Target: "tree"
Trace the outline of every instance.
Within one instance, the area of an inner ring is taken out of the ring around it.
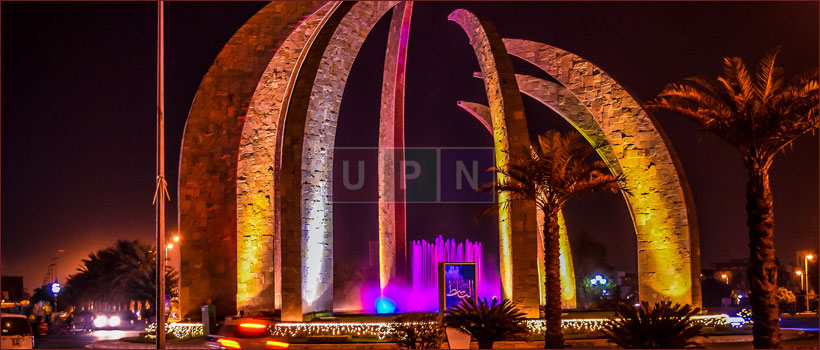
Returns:
[[[796,298],[795,294],[791,291],[785,288],[781,287],[777,289],[776,296],[778,303],[779,308],[781,311],[788,310],[788,312],[794,315],[796,312],[795,308]]]
[[[747,221],[749,232],[750,266],[749,270],[754,342],[755,348],[780,348],[779,319],[776,296],[777,267],[775,262],[773,200],[769,179],[769,173],[774,157],[799,137],[818,128],[818,73],[816,68],[793,79],[786,86],[781,67],[775,66],[775,60],[780,48],[776,48],[765,56],[759,63],[754,76],[750,73],[742,59],[735,57],[724,58],[724,72],[716,79],[701,77],[689,77],[678,83],[669,84],[647,107],[677,112],[700,125],[706,131],[716,135],[739,150],[748,174],[746,199]]]
[[[600,292],[599,288],[590,288],[590,282],[589,278],[597,274],[608,276],[614,275],[615,269],[608,261],[608,254],[606,245],[601,242],[588,232],[581,230],[578,239],[570,241],[572,256],[576,275],[581,277],[576,279],[576,288],[578,301],[578,305],[584,305],[589,308],[590,305],[600,301]],[[597,293],[591,293],[592,289],[596,289]]]
[[[691,317],[699,313],[700,309],[687,304],[682,306],[676,303],[672,305],[670,301],[661,301],[652,307],[645,302],[641,302],[641,306],[635,307],[626,303],[621,303],[616,306],[615,317],[608,320],[603,326],[604,336],[611,342],[624,349],[673,349],[696,348],[700,345],[692,339],[700,334],[703,326],[694,323]]]
[[[545,240],[544,251],[546,308],[545,313],[547,328],[545,336],[545,348],[563,348],[563,337],[561,327],[561,316],[559,240],[558,213],[568,200],[581,194],[599,191],[618,192],[624,177],[616,177],[610,174],[605,163],[599,160],[591,160],[594,150],[578,132],[573,131],[566,134],[551,130],[539,136],[539,145],[530,145],[530,152],[513,158],[506,168],[494,169],[502,180],[494,185],[484,187],[509,192],[511,200],[534,200],[536,205],[545,215],[543,228]]]
[[[508,299],[504,299],[500,303],[494,298],[490,305],[485,298],[476,300],[472,298],[464,298],[461,303],[446,311],[443,320],[445,327],[455,328],[464,333],[471,335],[478,343],[479,349],[492,349],[494,342],[504,340],[522,340],[530,333],[524,322],[524,314]]]
[[[82,260],[82,265],[75,274],[70,275],[67,279],[62,297],[69,303],[76,305],[96,305],[95,309],[116,305],[125,305],[132,301],[140,301],[143,306],[147,300],[153,304],[155,293],[156,254],[152,246],[142,244],[138,241],[117,240],[114,246],[89,254],[88,258]],[[166,265],[166,294],[175,295],[178,284],[178,273]]]

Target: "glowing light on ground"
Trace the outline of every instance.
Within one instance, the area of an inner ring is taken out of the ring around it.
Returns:
[[[99,331],[94,331],[94,335],[97,339],[102,340],[113,340],[120,339],[126,336],[124,331],[116,330],[97,330]]]
[[[396,306],[394,302],[389,299],[385,297],[381,297],[376,299],[376,311],[380,314],[390,314],[396,312]]]
[[[300,337],[330,335],[349,335],[357,337],[375,338],[382,340],[389,338],[395,333],[396,322],[318,322],[314,323],[279,323],[271,328],[271,335],[279,337]],[[586,318],[584,319],[562,319],[562,326],[567,333],[598,332],[607,320],[606,318]],[[710,327],[730,325],[729,316],[725,314],[718,315],[704,315],[691,317],[695,323]],[[538,319],[529,319],[524,322],[532,334],[543,334],[546,328],[546,321]]]
[[[174,323],[166,324],[166,331],[168,334],[172,334],[178,339],[187,339],[193,337],[202,337],[204,333],[203,323],[190,323],[178,322]],[[153,339],[156,337],[157,323],[150,323],[146,329],[146,338]]]

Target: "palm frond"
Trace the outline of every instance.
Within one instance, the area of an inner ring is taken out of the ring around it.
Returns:
[[[759,99],[766,101],[779,90],[783,83],[783,69],[775,66],[775,59],[780,50],[780,46],[777,46],[768,53],[759,63],[756,74],[757,80],[756,92]]]
[[[700,334],[703,326],[693,322],[692,317],[698,314],[701,309],[687,305],[673,304],[669,301],[661,301],[651,306],[645,302],[641,302],[641,306],[637,307],[624,303],[617,304],[615,317],[610,319],[604,324],[602,332],[607,339],[621,348],[630,349],[668,349],[699,348],[699,344],[693,339]]]
[[[773,157],[802,135],[818,129],[818,84],[818,76],[816,68],[798,76],[784,87],[783,70],[774,63],[780,48],[774,48],[758,63],[754,79],[750,75],[743,60],[736,57],[725,57],[723,73],[715,80],[693,77],[684,79],[683,83],[668,85],[647,107],[651,109],[662,109],[679,113],[698,123],[704,130],[713,133],[738,149],[745,159],[761,164],[770,164]]]

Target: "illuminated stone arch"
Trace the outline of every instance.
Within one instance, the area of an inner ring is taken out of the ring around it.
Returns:
[[[699,260],[698,233],[692,197],[679,162],[657,124],[623,87],[598,67],[574,54],[542,43],[516,39],[503,39],[509,53],[531,63],[556,79],[561,84],[556,84],[532,77],[518,75],[517,80],[521,91],[549,107],[568,121],[594,145],[603,145],[597,151],[615,175],[625,175],[632,195],[625,197],[634,224],[638,245],[639,292],[641,300],[663,300],[700,305]]]
[[[362,43],[373,26],[397,2],[272,2],[252,17],[228,42],[201,83],[187,121],[180,163],[180,228],[185,234],[181,283],[183,314],[197,317],[199,304],[215,303],[221,316],[235,313],[238,304],[244,311],[263,311],[281,307],[283,320],[300,320],[304,313],[332,310],[332,154],[338,110],[347,76]],[[511,63],[499,35],[489,22],[481,21],[465,10],[456,10],[449,18],[465,28],[485,76],[498,165],[506,163],[506,153],[527,147],[526,122]],[[516,300],[530,317],[537,316],[538,302],[535,215],[533,204],[516,200],[500,217],[502,291]],[[384,86],[381,133],[390,131],[389,121],[399,122],[403,93],[403,66],[397,65],[395,70],[385,69],[385,78],[395,82]],[[400,251],[399,228],[390,233],[381,226],[383,222],[399,227],[404,215],[380,203],[380,259],[386,260]],[[406,6],[394,12],[385,66],[406,56],[406,42],[394,38],[405,36],[411,9]],[[388,280],[395,269],[384,260],[379,279]],[[379,146],[403,145],[394,139]],[[389,180],[379,184],[382,192],[391,185]],[[391,163],[390,159],[380,157],[380,166]],[[395,215],[391,224],[388,215]]]
[[[565,223],[562,211],[558,211],[559,240],[560,264],[559,268],[561,283],[561,297],[563,309],[573,309],[577,307],[575,274],[570,246]],[[545,280],[544,249],[545,238],[543,234],[544,216],[543,211],[536,207],[537,223],[537,255],[539,298],[540,305],[545,305],[546,302],[543,290]],[[492,135],[492,126],[489,106],[477,103],[465,101],[457,101],[458,106],[462,108],[469,113],[484,126],[487,131]],[[483,74],[477,73],[476,76],[483,78]]]
[[[265,69],[273,56],[303,19],[317,11],[323,2],[272,2],[264,7],[246,22],[225,45],[204,77],[195,96],[186,124],[181,149],[179,187],[179,226],[185,237],[185,244],[181,245],[180,297],[183,316],[199,318],[199,305],[216,304],[220,316],[234,314],[237,302],[237,162],[243,125],[251,98]]]

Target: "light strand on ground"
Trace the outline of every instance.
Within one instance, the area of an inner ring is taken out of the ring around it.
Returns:
[[[349,335],[355,337],[385,339],[394,334],[397,323],[393,322],[313,322],[309,323],[278,323],[269,328],[272,336],[285,337],[332,336]],[[565,332],[570,333],[597,332],[601,330],[604,325],[609,319],[605,318],[592,318],[588,319],[562,319],[562,326]],[[722,314],[720,315],[707,315],[691,317],[694,323],[709,327],[722,326],[730,326],[728,315]],[[544,334],[546,327],[546,320],[532,319],[524,321],[533,335]],[[409,325],[421,324],[414,322],[404,324]]]
[[[204,336],[204,328],[202,323],[183,323],[180,322],[176,323],[166,323],[166,334],[172,335],[178,339],[184,339],[195,338]],[[145,337],[148,339],[155,339],[156,337],[157,323],[150,323],[146,329],[146,333]]]

